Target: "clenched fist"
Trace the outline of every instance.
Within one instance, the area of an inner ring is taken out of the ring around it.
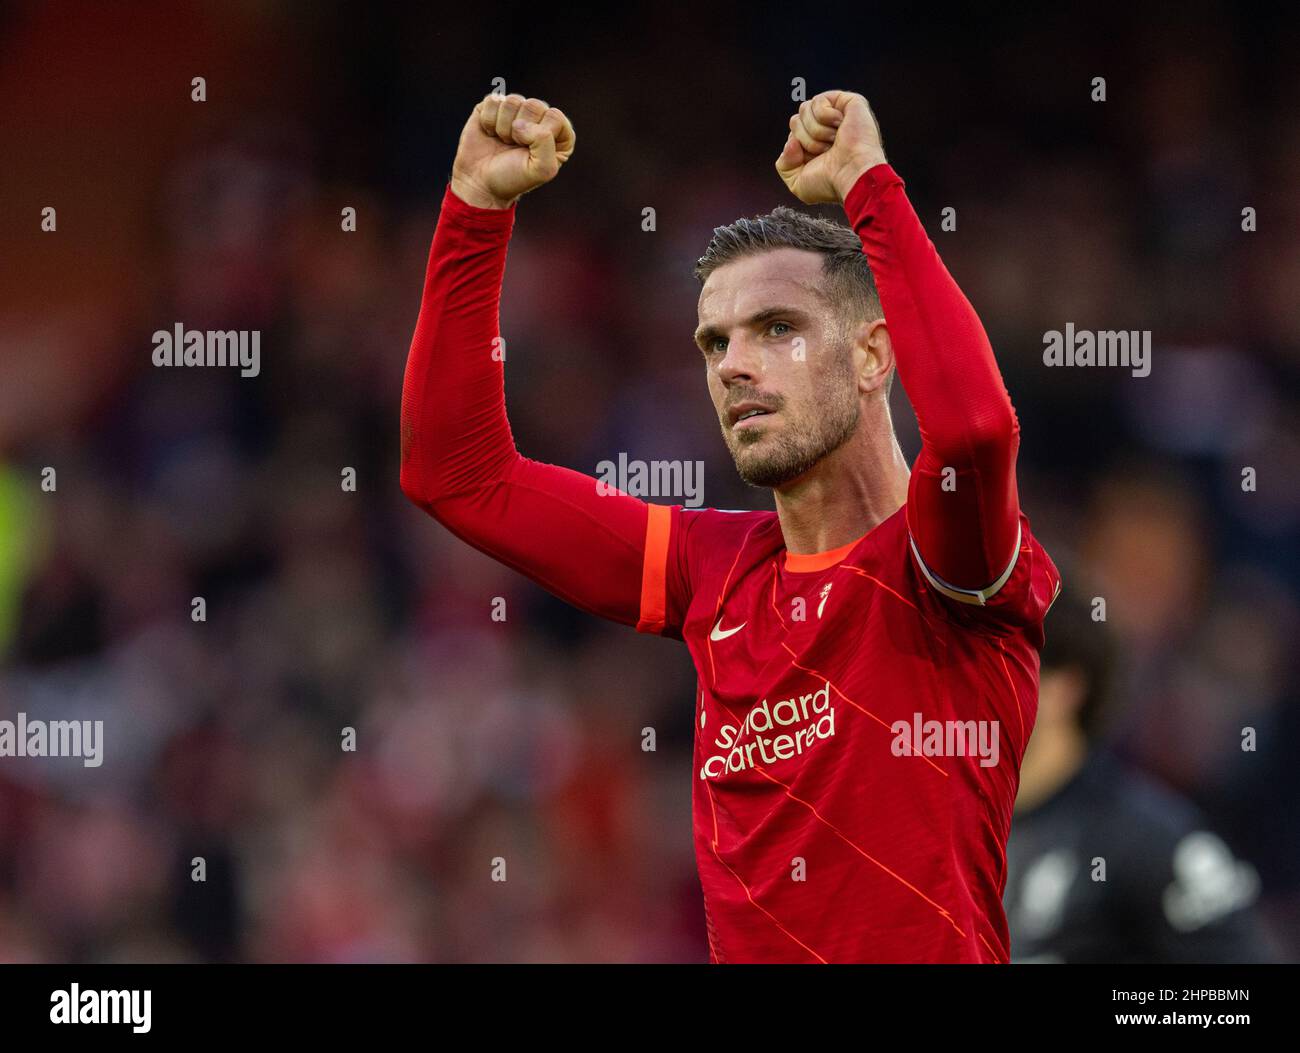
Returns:
[[[790,120],[790,134],[776,164],[777,172],[794,195],[805,204],[841,203],[864,171],[886,161],[878,124],[865,98],[860,94],[834,90],[821,93],[801,104],[799,110]]]
[[[465,202],[483,208],[507,208],[521,195],[553,179],[561,166],[573,154],[575,135],[571,122],[561,111],[540,100],[516,94],[505,95],[489,94],[474,109],[462,130],[451,176],[451,190]]]

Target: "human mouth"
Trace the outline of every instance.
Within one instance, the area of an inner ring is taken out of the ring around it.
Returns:
[[[757,403],[748,402],[739,404],[728,411],[732,431],[745,430],[755,427],[762,418],[774,415],[775,410]]]

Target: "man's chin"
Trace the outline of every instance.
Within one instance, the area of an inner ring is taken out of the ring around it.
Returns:
[[[824,434],[819,445],[802,445],[790,442],[785,435],[755,435],[753,440],[731,446],[731,452],[739,475],[746,484],[760,488],[779,489],[800,479],[851,438],[858,420],[854,417],[846,421],[829,439]]]
[[[750,456],[733,451],[733,456],[739,476],[747,485],[760,488],[774,489],[789,483],[809,470],[813,465],[805,463],[802,459],[797,460],[789,456],[775,456],[769,455],[753,456],[754,451],[750,451]]]

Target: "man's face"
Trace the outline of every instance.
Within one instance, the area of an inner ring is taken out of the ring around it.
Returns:
[[[739,258],[717,268],[709,276],[700,294],[696,340],[704,355],[709,388],[726,443],[745,482],[759,487],[777,487],[800,477],[849,438],[858,426],[860,407],[852,347],[839,315],[819,293],[824,287],[821,253],[786,247]]]

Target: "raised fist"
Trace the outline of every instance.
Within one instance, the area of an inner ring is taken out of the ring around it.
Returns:
[[[777,172],[794,195],[805,204],[842,202],[864,171],[886,161],[878,124],[865,98],[860,94],[834,90],[821,93],[801,104],[799,110],[790,120],[790,133],[776,164]]]
[[[489,94],[475,106],[462,131],[452,169],[451,186],[454,193],[469,204],[486,208],[507,208],[523,194],[550,181],[574,152],[575,135],[571,122],[562,112],[541,100],[516,94],[505,95]]]

